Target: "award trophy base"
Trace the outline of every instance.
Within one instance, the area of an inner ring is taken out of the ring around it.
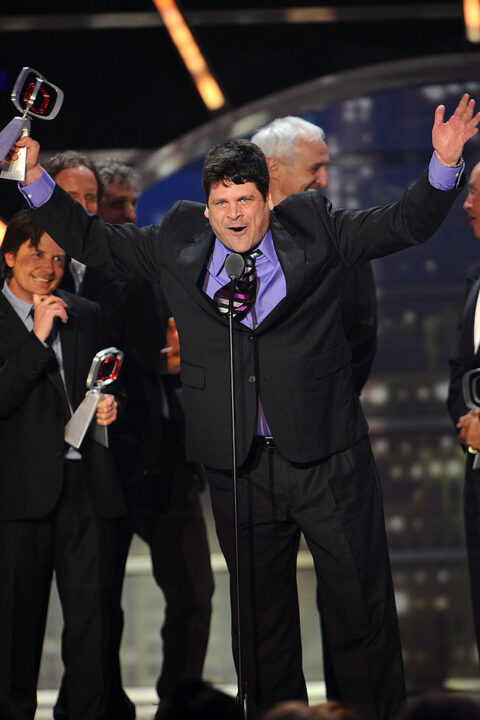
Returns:
[[[88,392],[86,396],[73,415],[65,427],[64,440],[74,448],[79,449],[89,428],[91,427],[90,434],[93,440],[108,448],[108,432],[107,427],[100,426],[96,423],[91,424],[96,412],[100,397],[100,393],[95,389]]]
[[[110,347],[97,353],[93,359],[86,382],[88,392],[65,427],[64,440],[74,448],[79,449],[88,430],[91,438],[105,447],[109,448],[108,433],[108,428],[100,425],[93,421],[101,396],[102,388],[113,382],[117,379],[123,359],[123,352],[114,347]]]
[[[0,132],[0,160],[3,160],[17,140],[29,134],[31,125],[30,120],[26,117],[16,117]],[[18,152],[18,159],[11,163],[4,163],[1,167],[0,174],[0,178],[21,181],[25,180],[26,160],[26,148],[21,148]]]

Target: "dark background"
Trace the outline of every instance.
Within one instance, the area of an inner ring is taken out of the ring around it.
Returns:
[[[133,147],[138,148],[159,147],[211,119],[165,30],[156,19],[152,0],[86,0],[80,4],[69,4],[59,0],[13,2],[9,0],[0,8],[0,119],[6,123],[14,113],[8,97],[19,70],[26,65],[35,68],[65,91],[64,107],[55,122],[35,122],[34,133],[45,149],[73,147],[80,149]],[[214,5],[204,0],[185,0],[179,3],[233,108],[317,77],[372,64],[405,58],[472,50],[465,38],[461,0],[450,2],[395,2],[388,0],[320,3],[314,0],[222,0]],[[288,22],[293,10],[307,7],[314,13],[329,11],[329,22]],[[127,13],[144,13],[146,27],[135,27],[127,20],[128,27],[105,29]],[[95,19],[102,21],[102,29],[88,29]],[[110,20],[102,15],[111,12]]]

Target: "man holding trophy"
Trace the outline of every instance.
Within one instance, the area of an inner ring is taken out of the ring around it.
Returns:
[[[114,226],[88,215],[45,175],[38,161],[39,146],[30,137],[19,140],[16,148],[27,148],[24,194],[32,208],[31,215],[80,261],[96,266],[108,261],[125,273],[160,281],[177,325],[182,353],[181,376],[185,404],[187,456],[206,467],[217,531],[232,579],[233,638],[238,672],[246,692],[248,720],[282,699],[306,699],[295,572],[299,533],[303,531],[313,556],[320,590],[319,597],[340,699],[368,720],[392,720],[404,701],[403,667],[384,525],[382,499],[365,420],[354,388],[350,360],[339,313],[343,283],[349,268],[422,242],[436,231],[461,188],[463,144],[477,133],[480,115],[474,113],[474,101],[464,94],[450,120],[444,122],[445,107],[437,107],[432,135],[435,154],[426,173],[395,204],[367,210],[334,210],[320,191],[292,195],[271,210],[268,169],[263,153],[251,142],[237,139],[214,147],[206,157],[202,175],[207,205],[180,200],[158,226],[140,229],[130,225]],[[244,254],[247,273],[235,299],[237,316],[232,322],[236,353],[237,427],[238,527],[233,521],[231,393],[227,315],[221,311],[225,287],[234,285],[235,274],[226,272],[229,256]]]
[[[97,720],[105,716],[103,704],[108,670],[105,666],[105,647],[109,629],[111,574],[120,518],[126,513],[123,495],[107,448],[88,435],[78,449],[64,442],[65,425],[83,399],[92,360],[100,348],[100,308],[94,303],[57,289],[63,275],[66,259],[65,252],[22,211],[10,220],[1,249],[4,280],[0,296],[0,599],[0,701],[10,702],[22,717],[33,720],[36,708],[36,691],[52,576],[54,572],[64,618],[62,655],[69,679],[67,690],[71,720]],[[117,419],[117,401],[112,394],[101,395],[96,412],[96,424],[105,428]]]

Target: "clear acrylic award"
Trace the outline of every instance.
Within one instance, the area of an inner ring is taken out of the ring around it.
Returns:
[[[29,135],[31,123],[29,118],[34,117],[45,120],[50,120],[56,117],[63,102],[63,91],[56,86],[46,80],[42,74],[32,68],[24,67],[18,76],[11,94],[11,99],[15,107],[23,115],[13,118],[0,133],[0,161],[5,158],[16,141],[22,137]],[[25,180],[26,148],[21,148],[18,153],[18,158],[11,163],[5,162],[0,166],[0,178],[21,181]]]
[[[93,421],[103,388],[117,379],[123,360],[123,352],[114,347],[110,347],[97,353],[92,362],[86,382],[88,392],[65,427],[64,441],[76,448],[79,449],[87,432],[90,427],[90,436],[105,447],[108,447],[108,428],[99,425]]]

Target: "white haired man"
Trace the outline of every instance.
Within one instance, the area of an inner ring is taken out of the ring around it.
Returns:
[[[292,194],[309,190],[327,189],[328,185],[328,166],[330,159],[323,128],[294,115],[274,119],[274,120],[256,132],[251,139],[257,144],[266,156],[270,179],[269,188],[273,204],[276,205]],[[352,356],[352,367],[355,389],[359,396],[369,376],[376,351],[377,307],[375,284],[371,265],[367,263],[350,269],[344,284],[342,308],[342,320],[345,334]]]

